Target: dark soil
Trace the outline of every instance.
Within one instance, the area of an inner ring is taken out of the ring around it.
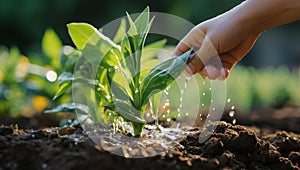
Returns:
[[[241,115],[229,118],[225,113],[223,119],[231,123],[233,118],[237,118],[237,122],[247,126],[233,125],[224,121],[216,122],[205,128],[196,128],[192,129],[190,134],[177,146],[166,152],[153,157],[143,158],[126,158],[112,154],[97,146],[89,138],[83,142],[76,142],[67,135],[81,135],[83,130],[79,127],[58,128],[58,127],[34,130],[22,130],[30,125],[23,125],[22,129],[17,126],[4,126],[0,127],[0,170],[17,170],[28,169],[33,170],[38,169],[71,170],[82,169],[86,170],[93,169],[135,169],[139,170],[158,169],[168,169],[172,170],[181,169],[252,169],[299,169],[300,161],[300,130],[299,126],[300,114],[299,109],[294,108],[285,108],[278,110],[269,110],[265,113],[260,111],[251,113],[249,117]],[[206,142],[201,144],[198,140],[200,132],[210,134],[207,130],[218,125],[214,132]],[[44,119],[36,119],[45,123],[37,128],[49,126]],[[5,124],[17,122],[0,119]],[[32,120],[28,120],[27,123],[32,123]]]
[[[177,146],[173,148],[168,152],[154,157],[134,159],[127,159],[104,151],[101,147],[97,146],[90,140],[76,144],[73,140],[62,136],[81,133],[81,127],[63,128],[55,128],[39,130],[21,130],[16,127],[9,127],[5,126],[0,128],[0,169],[32,169],[63,169],[67,170],[76,169],[144,169],[221,169],[299,169],[300,161],[300,135],[294,133],[283,131],[277,131],[276,133],[260,136],[261,132],[257,129],[252,130],[244,126],[234,125],[224,122],[216,122],[218,126],[209,140],[202,144],[198,143],[198,139],[200,131],[204,132],[207,130],[195,128],[190,135]],[[208,125],[207,129],[211,128]]]

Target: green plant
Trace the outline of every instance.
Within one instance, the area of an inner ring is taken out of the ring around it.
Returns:
[[[57,83],[54,81],[57,79],[57,75],[60,71],[60,64],[59,59],[61,55],[62,44],[59,38],[56,34],[53,29],[47,29],[43,36],[41,44],[42,50],[38,53],[31,53],[27,56],[22,55],[16,46],[11,48],[0,47],[0,62],[5,64],[0,65],[0,113],[10,113],[11,116],[18,116],[20,115],[29,117],[42,112],[48,105],[55,105],[51,101],[51,99],[56,92],[58,87]],[[56,105],[61,101],[56,101]]]
[[[150,100],[159,99],[159,97],[154,97],[172,83],[180,74],[185,66],[191,51],[189,51],[180,56],[170,58],[158,64],[159,59],[155,58],[155,53],[150,54],[151,49],[157,50],[162,48],[167,40],[162,40],[145,46],[145,42],[154,18],[149,19],[149,8],[147,7],[134,21],[127,13],[127,19],[130,27],[127,30],[127,23],[125,19],[121,20],[120,26],[112,40],[105,36],[91,25],[84,23],[74,23],[68,24],[68,31],[77,49],[70,49],[70,54],[75,52],[80,54],[71,56],[65,61],[69,61],[66,71],[59,76],[59,83],[60,87],[55,97],[55,99],[62,95],[65,91],[71,87],[72,83],[82,83],[88,85],[80,89],[88,107],[78,103],[65,104],[47,112],[72,111],[76,110],[82,114],[87,114],[96,123],[111,122],[112,124],[116,120],[120,120],[130,122],[134,130],[133,135],[140,135],[146,122],[144,118],[144,112]],[[82,63],[78,68],[74,65],[76,61]],[[69,71],[74,67],[78,71],[74,72]]]

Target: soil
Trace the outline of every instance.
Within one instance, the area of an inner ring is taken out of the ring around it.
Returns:
[[[300,137],[298,125],[300,120],[297,108],[286,108],[278,110],[270,110],[265,115],[261,112],[255,112],[250,115],[248,119],[242,116],[235,116],[237,123],[246,125],[247,126],[231,124],[233,118],[224,115],[223,121],[213,123],[205,128],[194,128],[190,130],[190,134],[176,146],[168,151],[153,157],[143,158],[126,158],[112,154],[106,151],[101,147],[96,145],[89,139],[82,142],[75,141],[67,136],[74,135],[81,135],[82,131],[81,127],[69,127],[65,128],[59,127],[48,128],[33,130],[24,130],[15,126],[4,126],[0,127],[0,170],[43,169],[52,169],[57,170],[61,169],[70,170],[83,169],[87,170],[94,169],[141,169],[145,170],[156,169],[198,169],[284,169],[299,169],[300,161]],[[209,129],[215,126],[217,126],[210,138],[205,143],[198,143],[199,133],[210,134]],[[286,111],[290,111],[288,115]],[[279,120],[283,120],[281,124]]]

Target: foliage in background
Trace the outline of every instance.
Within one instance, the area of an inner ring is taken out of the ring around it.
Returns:
[[[41,113],[45,108],[53,103],[51,99],[56,92],[58,88],[56,81],[57,77],[57,73],[59,73],[61,68],[60,63],[62,44],[59,38],[52,29],[47,29],[44,34],[41,45],[43,53],[31,53],[28,57],[21,54],[18,48],[14,47],[10,49],[3,47],[0,48],[0,61],[1,65],[0,70],[0,113],[9,113],[13,116],[23,115],[24,116],[32,116],[37,113]]]
[[[89,0],[88,2],[79,0],[42,0],[44,1],[30,0],[23,1],[15,0],[0,0],[0,21],[1,25],[0,30],[0,44],[3,44],[7,46],[15,45],[21,48],[21,51],[26,53],[38,49],[41,37],[45,29],[50,26],[55,29],[60,36],[64,44],[71,44],[70,40],[66,33],[65,24],[71,21],[84,21],[92,24],[93,25],[103,25],[119,17],[124,15],[123,11],[132,11],[132,13],[140,12],[145,6],[149,5],[154,12],[161,12],[173,14],[183,18],[196,24],[210,17],[215,16],[241,2],[241,0],[192,0],[187,3],[183,1],[163,0],[165,1],[122,1],[118,0],[106,2],[97,0]]]
[[[254,68],[248,67],[237,66],[233,70],[227,80],[227,93],[228,98],[231,98],[232,104],[236,106],[240,111],[247,112],[254,108],[269,107],[281,107],[287,104],[295,105],[296,106],[300,106],[300,90],[299,86],[300,82],[300,70],[294,70],[290,71],[287,67],[283,66],[277,68],[271,67],[255,70]]]

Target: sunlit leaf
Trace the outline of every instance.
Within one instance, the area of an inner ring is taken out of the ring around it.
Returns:
[[[59,59],[61,55],[62,45],[62,43],[60,39],[56,33],[55,33],[53,29],[48,28],[45,32],[43,37],[42,40],[42,49],[45,54],[50,58],[51,66],[55,68],[59,68],[60,66]]]
[[[67,25],[69,34],[76,47],[80,50],[82,50],[85,46],[90,38],[91,37],[99,31],[91,25],[86,23],[71,23]]]
[[[191,50],[190,50],[180,56],[170,58],[154,67],[144,78],[142,81],[142,96],[143,104],[147,103],[149,98],[152,95],[164,89],[169,85],[178,77],[185,67],[188,59],[190,55]]]

